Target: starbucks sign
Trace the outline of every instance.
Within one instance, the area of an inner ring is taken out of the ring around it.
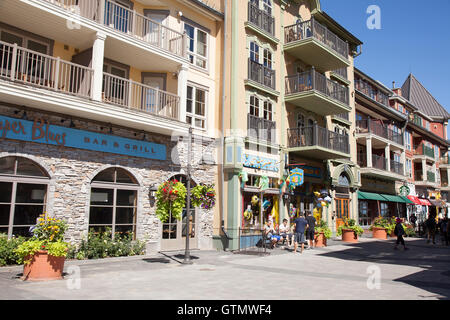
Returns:
[[[401,186],[399,190],[401,195],[403,196],[407,196],[410,195],[410,188],[407,186]]]

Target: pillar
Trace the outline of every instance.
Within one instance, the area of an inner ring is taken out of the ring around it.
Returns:
[[[179,67],[178,72],[178,95],[180,98],[179,109],[178,113],[179,117],[180,122],[186,122],[186,111],[187,89],[187,80],[188,66],[185,64],[183,64]]]
[[[373,164],[372,163],[372,143],[371,138],[366,138],[366,150],[367,162],[367,166],[368,168],[372,168]]]
[[[390,144],[387,144],[385,148],[385,152],[386,166],[386,171],[391,171],[390,154]]]
[[[104,46],[106,38],[106,35],[98,31],[95,36],[92,52],[92,61],[93,75],[92,90],[91,94],[93,100],[101,102],[102,100],[103,73],[104,55]]]
[[[422,181],[428,181],[427,176],[427,169],[426,160],[424,159],[422,159],[422,177],[423,177]]]
[[[406,154],[404,148],[401,153],[401,162],[403,165],[403,175],[406,176]]]

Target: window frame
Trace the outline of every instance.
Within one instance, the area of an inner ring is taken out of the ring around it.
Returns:
[[[209,57],[210,39],[209,34],[210,36],[210,31],[205,28],[201,27],[195,23],[184,19],[182,29],[186,33],[187,39],[187,51],[189,62],[192,66],[206,72],[209,72]],[[205,53],[205,57],[198,53],[198,32],[202,32],[206,35],[206,40],[205,47],[206,45]],[[190,39],[191,39],[186,31],[186,26],[193,28],[194,39],[192,37],[193,43],[193,51],[190,50]],[[204,68],[196,64],[198,59],[205,61],[205,66]],[[190,60],[190,56],[194,57],[193,58],[192,63]]]
[[[208,115],[209,89],[205,87],[194,84],[195,83],[188,82],[187,84],[187,88],[190,87],[194,88],[193,89],[192,94],[192,112],[188,112],[187,107],[187,100],[189,99],[187,93],[186,96],[186,117],[185,121],[189,124],[194,128],[200,130],[206,131],[208,128],[208,121],[207,123]],[[195,107],[197,94],[197,90],[201,90],[204,91],[205,100],[204,105],[205,113],[203,116],[195,114]],[[195,119],[199,119],[204,121],[204,127],[199,127],[195,125]],[[192,118],[192,122],[190,123],[187,120],[188,116]]]

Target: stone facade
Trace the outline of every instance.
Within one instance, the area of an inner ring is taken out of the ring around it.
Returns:
[[[144,140],[165,145],[167,149],[167,160],[164,161],[93,151],[44,144],[5,139],[0,140],[0,157],[11,156],[16,156],[28,158],[36,162],[46,170],[50,178],[47,196],[46,214],[66,220],[70,226],[66,234],[68,242],[79,242],[88,233],[90,193],[92,179],[100,172],[111,167],[120,167],[128,171],[135,179],[139,185],[136,224],[136,238],[145,240],[149,242],[157,243],[161,241],[162,225],[155,213],[156,207],[154,201],[150,196],[150,186],[160,184],[175,175],[185,173],[187,154],[187,139],[175,139],[168,136],[116,127],[108,124],[97,123],[86,120],[74,119],[75,129],[91,131],[138,140]],[[198,210],[198,245],[200,249],[212,249],[213,219],[213,211]],[[191,175],[195,183],[210,183],[214,180],[216,167],[212,165],[197,164],[192,167]],[[40,112],[27,109],[27,119],[44,118],[52,125],[69,127],[71,118],[53,114],[44,114]],[[7,106],[0,106],[0,114],[5,116],[18,118],[19,108]],[[199,143],[194,138],[193,153],[200,154],[210,147],[211,143]]]

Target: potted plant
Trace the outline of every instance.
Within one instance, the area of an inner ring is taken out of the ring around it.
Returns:
[[[64,234],[67,228],[66,223],[59,219],[48,217],[43,214],[39,216],[36,226],[32,229],[33,237],[18,246],[15,251],[19,258],[19,263],[24,265],[22,280],[39,281],[62,279],[65,258],[67,254],[69,244],[64,241]]]
[[[342,241],[344,242],[357,243],[358,241],[358,236],[359,236],[365,231],[358,225],[356,225],[356,221],[354,219],[350,219],[344,218],[344,224],[339,227],[337,231],[337,235],[342,235]]]
[[[170,214],[178,220],[181,220],[183,208],[185,207],[186,197],[187,192],[186,187],[182,183],[175,179],[173,180],[167,181],[160,185],[156,193],[156,214],[160,221],[164,223],[169,219]]]
[[[327,239],[330,239],[332,235],[331,229],[330,229],[325,221],[321,220],[315,228],[315,246],[318,247],[325,247],[327,244]]]
[[[392,223],[390,219],[387,219],[383,217],[379,217],[374,220],[374,221],[369,230],[371,230],[373,234],[373,238],[386,240],[388,235],[392,232],[395,227]]]
[[[214,207],[216,199],[216,194],[214,188],[214,184],[209,185],[207,184],[200,184],[196,186],[191,190],[191,203],[192,203],[194,207],[200,207],[208,210]]]

